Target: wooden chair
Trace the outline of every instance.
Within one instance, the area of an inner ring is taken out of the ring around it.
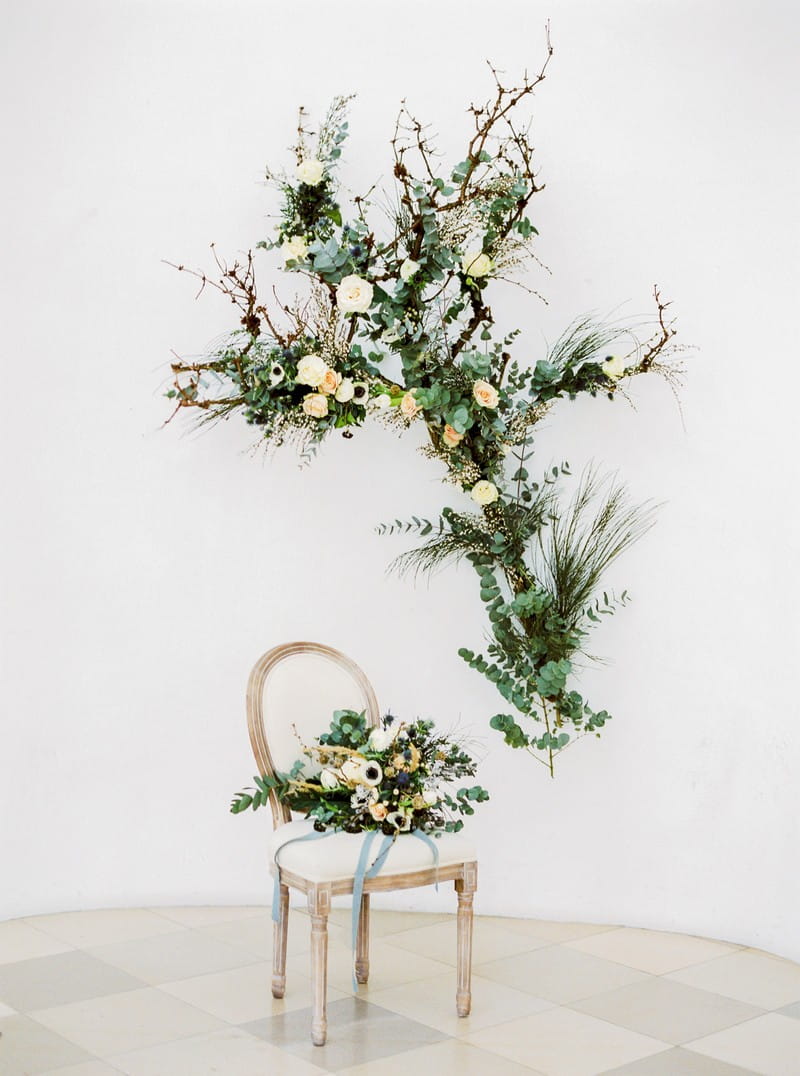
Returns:
[[[379,711],[374,691],[361,669],[343,654],[327,646],[309,642],[295,642],[273,648],[262,656],[250,674],[247,696],[248,727],[258,769],[262,776],[287,771],[300,754],[296,732],[306,743],[327,729],[335,709],[364,710],[369,726],[379,725]],[[286,844],[314,829],[312,823],[304,819],[293,820],[289,809],[273,795],[270,799],[274,826],[270,855],[271,873],[277,873],[280,886],[279,917],[274,926],[272,996],[284,997],[289,900],[289,886],[306,893],[311,921],[311,967],[313,994],[311,1037],[315,1045],[324,1045],[327,1034],[327,922],[333,895],[353,893],[354,873],[363,842],[362,834],[335,833],[323,839]],[[410,834],[399,834],[380,872],[365,881],[356,943],[355,970],[358,983],[367,983],[369,970],[369,905],[371,893],[426,885],[453,880],[458,897],[457,924],[457,979],[456,1004],[459,1017],[469,1015],[471,1003],[472,904],[477,885],[477,865],[474,851],[460,834],[446,834],[437,839],[438,865],[434,866],[430,847]],[[279,866],[275,867],[275,854],[283,847]]]

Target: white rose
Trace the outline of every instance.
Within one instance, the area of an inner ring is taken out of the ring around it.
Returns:
[[[354,393],[354,384],[352,380],[347,378],[342,380],[335,393],[335,399],[341,403],[346,403],[353,399]]]
[[[328,370],[328,366],[320,356],[314,355],[307,355],[298,362],[296,378],[297,383],[314,387],[319,386],[325,377]]]
[[[305,414],[317,419],[325,417],[328,413],[328,403],[327,399],[324,395],[320,394],[309,393],[303,398],[302,409]]]
[[[338,788],[340,785],[339,779],[334,772],[328,769],[323,769],[320,774],[320,782],[323,787],[328,790],[332,790]]]
[[[386,750],[392,743],[394,739],[393,733],[389,729],[375,728],[371,731],[368,742],[370,747],[373,751],[380,752]]]
[[[308,252],[308,245],[304,237],[299,235],[296,235],[284,240],[281,247],[281,251],[286,262],[293,260],[301,260],[305,258]]]
[[[401,278],[404,282],[408,282],[414,275],[420,267],[419,263],[407,257],[400,267],[399,274]]]
[[[439,799],[437,792],[431,789],[427,789],[422,793],[424,801],[427,805],[431,806],[437,803]]]
[[[355,275],[350,275],[342,279],[336,290],[336,299],[339,309],[346,313],[361,313],[366,312],[371,304],[373,295],[373,287],[369,282]]]
[[[493,270],[493,264],[489,256],[478,249],[466,252],[462,257],[462,268],[465,274],[474,278],[482,277],[487,275]]]
[[[624,359],[620,357],[611,357],[602,362],[602,371],[608,377],[614,380],[621,378],[625,373],[625,366]]]
[[[497,407],[499,399],[498,391],[495,387],[485,380],[477,380],[473,386],[473,396],[478,405],[482,407],[492,409]]]
[[[376,410],[384,410],[390,407],[391,403],[391,400],[388,394],[380,393],[372,399],[372,404]]]
[[[493,483],[487,480],[479,480],[471,490],[471,497],[479,505],[484,506],[495,502],[499,496],[497,488]]]
[[[324,164],[316,158],[306,158],[298,163],[296,171],[296,175],[300,182],[310,186],[316,186],[322,181],[324,174]]]

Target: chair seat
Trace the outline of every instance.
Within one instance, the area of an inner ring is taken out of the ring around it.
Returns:
[[[272,863],[277,851],[284,848],[279,857],[279,866],[311,882],[328,882],[353,878],[365,838],[363,833],[353,834],[334,832],[318,838],[291,844],[289,842],[313,832],[313,821],[302,819],[283,824],[273,832],[270,851]],[[409,833],[398,835],[380,872],[381,877],[433,868],[434,862],[433,852],[426,842]],[[475,848],[459,834],[443,834],[433,838],[439,853],[438,867],[442,867],[476,860]],[[367,866],[371,865],[378,853],[381,843],[381,834],[377,834],[371,847]]]

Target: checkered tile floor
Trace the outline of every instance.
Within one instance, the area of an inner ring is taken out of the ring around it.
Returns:
[[[64,1076],[303,1076],[382,1076],[400,1071],[466,1076],[593,1076],[604,1072],[639,1076],[721,1076],[748,1073],[788,1076],[800,1075],[800,966],[754,950],[693,937],[635,929],[481,917],[476,919],[472,1016],[459,1021],[455,1012],[455,926],[453,916],[372,911],[371,982],[352,996],[347,909],[334,909],[330,928],[328,1045],[318,1049],[310,1043],[309,921],[301,910],[291,912],[287,996],[279,1002],[270,997],[271,922],[267,908],[168,908],[68,913],[0,923],[0,1073],[4,1076],[53,1073]]]

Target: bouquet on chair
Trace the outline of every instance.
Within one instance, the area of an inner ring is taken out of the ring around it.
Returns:
[[[272,793],[294,810],[313,820],[315,830],[337,829],[353,833],[376,829],[389,836],[418,829],[424,833],[457,832],[464,826],[460,815],[474,814],[474,804],[488,800],[490,794],[478,784],[449,791],[445,786],[476,773],[476,763],[463,747],[434,732],[433,722],[421,720],[406,724],[387,714],[378,727],[368,727],[364,714],[348,710],[336,710],[329,730],[308,746],[301,741],[303,758],[297,760],[288,773],[254,777],[256,788],[237,793],[230,806],[233,814],[266,805]]]

